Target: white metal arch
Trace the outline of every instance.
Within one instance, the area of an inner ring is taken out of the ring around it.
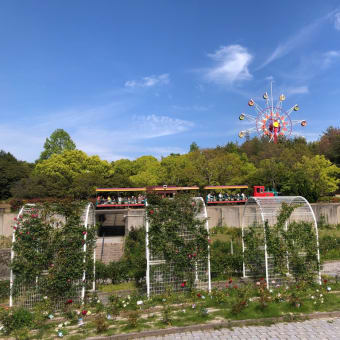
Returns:
[[[152,294],[159,293],[163,292],[160,290],[155,288],[155,284],[154,279],[151,274],[151,267],[154,266],[156,267],[165,263],[165,260],[156,258],[151,254],[150,247],[149,233],[150,225],[145,213],[146,244],[146,257],[147,263],[146,274],[147,296],[149,299]],[[196,280],[195,284],[197,289],[208,289],[209,292],[211,292],[211,282],[210,259],[210,248],[208,245],[208,256],[207,263],[196,263],[195,276],[196,274]],[[205,227],[209,234],[208,218],[206,206],[203,197],[194,197],[193,200],[197,203],[202,205],[201,211],[197,213],[196,217],[199,219],[205,219]],[[170,282],[163,282],[163,288]],[[204,281],[199,280],[199,277],[205,277]],[[190,237],[190,235],[183,235],[183,237]],[[162,276],[162,272],[160,270],[159,274]],[[171,283],[175,282],[170,278]],[[148,205],[146,201],[146,206]]]
[[[312,223],[315,229],[317,248],[317,260],[320,265],[319,240],[317,223],[315,215],[308,201],[303,196],[276,196],[272,197],[250,197],[245,205],[242,218],[242,242],[243,254],[246,246],[244,243],[244,230],[249,226],[255,224],[259,226],[265,227],[265,223],[267,220],[269,227],[273,225],[277,222],[277,218],[281,209],[282,203],[286,203],[288,205],[296,205],[296,208],[295,208],[286,224],[294,221],[299,222],[303,221]],[[268,269],[269,266],[267,248],[264,232],[264,244],[266,280],[268,288],[270,284]],[[246,277],[246,266],[243,260],[243,276]],[[321,285],[321,276],[320,267],[319,265],[318,276],[318,280]]]
[[[81,218],[82,223],[85,229],[88,230],[88,228],[95,225],[95,209],[93,203],[88,203],[84,209]],[[15,222],[12,234],[11,260],[11,263],[15,257],[15,253],[13,249],[13,245],[16,239],[15,235],[15,231],[18,226],[18,221],[24,217],[24,214],[32,212],[32,210],[36,208],[36,204],[25,204],[20,210],[16,218],[16,222]],[[13,305],[13,287],[15,278],[12,267],[10,273],[10,295],[9,304],[11,308]],[[87,231],[84,235],[83,260],[84,264],[86,260],[86,255],[87,247],[86,243],[87,235]],[[93,268],[93,277],[92,290],[95,291],[95,249],[94,247],[93,260],[94,261]],[[84,303],[85,294],[86,290],[84,284],[82,287],[80,299]],[[86,276],[86,269],[84,269],[82,277],[82,281],[85,282]],[[32,302],[37,302],[36,300]]]

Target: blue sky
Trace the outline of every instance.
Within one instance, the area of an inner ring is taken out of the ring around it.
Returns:
[[[33,161],[38,158],[46,138],[57,128],[65,129],[81,150],[108,160],[127,158],[133,159],[142,155],[166,156],[170,153],[185,153],[193,140],[201,147],[212,147],[239,140],[237,134],[246,124],[237,119],[241,112],[254,113],[247,105],[248,99],[253,98],[261,103],[261,96],[269,87],[272,78],[274,97],[286,93],[285,110],[298,103],[301,109],[291,118],[308,120],[308,125],[304,129],[297,127],[294,131],[310,140],[316,140],[329,125],[340,126],[340,1],[325,0],[271,1],[164,0],[114,1],[58,0],[33,1],[7,0],[0,3],[0,148],[12,153],[21,160]]]

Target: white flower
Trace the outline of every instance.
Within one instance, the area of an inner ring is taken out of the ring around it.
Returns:
[[[324,301],[325,300],[321,299],[321,303],[324,303]]]
[[[112,320],[112,316],[109,314],[107,314],[107,318],[108,320]]]
[[[70,324],[69,320],[68,322],[67,320],[65,323],[64,321],[64,326],[66,326]]]
[[[98,299],[97,302],[98,303],[102,302]]]
[[[314,299],[314,296],[311,296],[311,299]]]
[[[196,308],[196,304],[193,304],[192,307],[192,309],[195,309]]]
[[[313,303],[316,304],[316,302]]]
[[[46,300],[46,299],[49,297],[45,296],[42,298]]]
[[[181,311],[184,313],[186,313],[186,310],[184,309]]]
[[[143,303],[142,299],[141,301],[140,299],[138,302],[137,300],[137,305],[142,305]]]
[[[48,316],[49,319],[53,319],[54,317],[55,316],[51,314],[49,315]]]
[[[274,280],[272,280],[272,284],[275,284],[277,282]]]
[[[205,296],[202,295],[201,298],[204,299],[205,299]]]
[[[63,326],[62,322],[61,324],[58,324],[58,328],[62,328]]]
[[[1,323],[0,326],[0,332],[4,327]]]
[[[317,292],[319,292],[318,288],[316,291]]]
[[[87,315],[91,315],[92,314],[90,310],[87,312]]]
[[[331,287],[327,287],[327,291],[331,291]]]
[[[164,298],[163,297],[162,302],[165,302],[167,300]]]
[[[324,296],[322,295],[324,294],[320,294],[320,297]]]
[[[123,304],[124,309],[127,305],[125,304]]]
[[[271,289],[268,291],[271,293],[273,293],[273,290]]]
[[[278,292],[277,297],[281,297],[281,294],[279,293]]]
[[[259,281],[255,283],[257,284],[255,285],[258,285],[259,287],[260,283]]]
[[[130,301],[130,295],[129,295],[127,297]]]

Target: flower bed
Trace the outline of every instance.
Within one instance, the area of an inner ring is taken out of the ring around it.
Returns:
[[[227,320],[257,319],[261,318],[297,315],[319,311],[329,311],[340,310],[340,291],[340,284],[324,280],[322,285],[312,285],[301,282],[282,287],[273,282],[274,289],[266,290],[266,283],[263,279],[251,284],[243,284],[230,278],[223,289],[213,289],[211,293],[185,289],[181,292],[168,292],[148,299],[144,296],[137,295],[122,297],[112,295],[109,303],[105,305],[94,295],[87,297],[86,304],[82,306],[69,299],[65,301],[63,310],[57,313],[53,309],[51,302],[47,297],[31,311],[21,308],[0,308],[0,314],[1,332],[4,337],[12,335],[17,336],[39,336],[44,339],[51,339],[57,337],[74,338],[84,338],[98,334],[107,335],[177,326],[182,326]]]

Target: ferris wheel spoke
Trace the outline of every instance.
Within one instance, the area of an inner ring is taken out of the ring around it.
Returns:
[[[262,109],[260,105],[258,105],[254,100],[254,107],[258,113],[261,113],[265,110],[263,109]]]
[[[298,111],[299,109],[299,107],[296,103],[294,106],[289,109],[286,113],[287,116],[291,116],[289,115],[294,111]]]
[[[257,117],[247,114],[243,113],[239,116],[243,118],[240,118],[240,120],[244,120],[245,119],[249,120],[253,122],[256,122]]]
[[[297,125],[302,125],[300,124],[306,121],[302,120],[291,120],[292,124],[292,126]]]

